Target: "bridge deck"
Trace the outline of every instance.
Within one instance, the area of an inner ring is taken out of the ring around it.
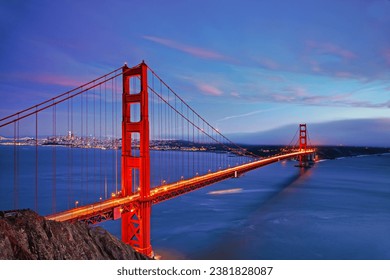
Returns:
[[[309,149],[307,150],[294,152],[262,159],[234,167],[203,175],[169,184],[159,186],[151,189],[150,196],[147,200],[151,201],[152,205],[175,197],[220,181],[237,176],[252,170],[278,161],[303,155],[312,154],[316,150]],[[116,219],[120,217],[120,213],[128,212],[132,209],[131,205],[140,202],[140,195],[137,193],[132,195],[124,197],[116,197],[106,200],[68,210],[47,216],[47,219],[59,221],[67,221],[86,220],[92,223],[96,223],[110,219]]]

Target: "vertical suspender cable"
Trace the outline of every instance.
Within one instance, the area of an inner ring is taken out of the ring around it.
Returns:
[[[96,136],[96,90],[94,86],[93,90],[92,95],[93,93],[93,137],[92,141],[93,153],[93,181],[94,195],[97,196],[97,187],[96,180],[97,176],[96,171],[96,151],[97,147]]]
[[[53,121],[52,119],[53,125],[53,136],[54,144],[52,148],[52,164],[53,176],[52,197],[52,212],[55,213],[56,211],[56,165],[56,144],[57,140],[56,131],[56,105],[55,105],[51,108],[53,108]]]
[[[38,111],[37,113],[36,111],[35,118],[35,202],[34,209],[37,213],[38,211]],[[37,111],[37,107],[36,110]]]
[[[100,191],[101,195],[105,194],[104,189],[104,184],[102,166],[102,89],[100,84],[99,86],[99,174],[100,172],[99,176],[101,184],[100,185]],[[104,198],[107,198],[105,195]]]
[[[103,144],[106,149],[107,147],[107,104],[107,83],[104,83],[104,131]],[[105,148],[104,153],[104,178],[105,192],[107,196],[108,190],[108,186],[107,177],[108,173],[107,166],[107,151]]]
[[[70,166],[71,142],[71,138],[70,119],[70,101],[68,98],[67,103],[67,137],[66,135],[67,143],[67,209],[70,209],[70,177]],[[69,94],[66,96],[69,97]]]
[[[19,182],[18,170],[19,166],[18,159],[19,155],[18,155],[19,135],[19,121],[15,121],[17,122],[14,122],[14,149],[13,153],[14,159],[14,176],[13,180],[14,186],[14,209],[17,209],[18,207],[18,186]],[[19,118],[19,113],[18,115],[18,120]]]
[[[110,149],[112,161],[111,165],[112,169],[112,182],[116,182],[115,161],[115,148],[114,141],[115,143],[114,122],[114,82],[115,81],[111,80],[111,145]],[[115,193],[117,196],[118,192],[118,191],[116,183],[115,184]]]
[[[74,135],[73,116],[74,118],[73,111],[73,99],[74,98],[70,99],[70,119],[71,123],[70,126],[71,136],[70,134],[71,143],[70,150],[71,148],[70,157],[70,192],[71,202],[74,198],[73,191],[73,150],[75,137]]]
[[[118,128],[118,114],[118,104],[117,99],[118,101],[117,83],[117,79],[115,79],[114,95],[115,109],[115,119],[114,126],[115,124],[114,133],[114,137],[115,141],[114,145],[115,153],[115,186],[117,193],[118,191],[118,148],[119,150],[118,143]]]
[[[80,155],[81,154],[80,160],[81,164],[81,177],[80,175],[81,181],[81,188],[83,192],[84,190],[84,164],[85,166],[84,157],[84,151],[85,149],[83,148],[85,143],[84,130],[84,107],[83,94],[80,95],[81,101],[81,112],[80,119],[81,133],[80,137],[81,141],[80,145],[81,145]]]
[[[90,146],[89,129],[88,131],[89,125],[88,126],[89,118],[89,107],[88,92],[90,91],[86,91],[85,94],[85,99],[86,111],[85,109],[86,114],[85,118],[86,124],[86,141],[84,149],[85,149],[86,163],[86,188],[86,199],[85,204],[89,203],[89,158],[89,144]]]

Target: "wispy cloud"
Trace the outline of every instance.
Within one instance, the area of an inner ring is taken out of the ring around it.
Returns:
[[[257,58],[259,59],[254,58],[259,65],[266,69],[271,70],[276,70],[280,68],[280,65],[275,61],[269,58]]]
[[[353,59],[357,57],[357,55],[353,52],[347,49],[343,48],[336,44],[329,42],[319,42],[310,40],[306,42],[306,45],[309,50],[314,52],[318,54],[327,54],[334,55],[340,57],[344,59]]]
[[[234,115],[228,116],[225,117],[216,121],[218,127],[219,122],[220,123],[229,120],[238,118],[242,118],[250,116],[255,115],[272,111],[279,110],[283,109],[284,108],[288,106],[283,106],[285,107],[280,107],[274,108],[257,110],[241,114]]]
[[[220,60],[228,60],[228,57],[227,57],[220,53],[210,50],[185,44],[168,39],[159,37],[151,36],[143,36],[144,39],[163,45],[170,48],[178,50],[183,52],[203,59]]]
[[[390,100],[383,102],[374,103],[370,101],[361,100],[353,99],[353,95],[350,93],[343,93],[331,95],[317,95],[309,93],[305,88],[299,87],[287,87],[278,92],[268,95],[269,101],[280,103],[298,104],[314,106],[346,107],[367,108],[390,108]]]
[[[215,96],[219,96],[223,95],[223,91],[218,88],[215,86],[209,84],[201,83],[197,83],[196,86],[200,91],[207,95]]]
[[[355,76],[354,74],[346,71],[338,71],[340,72],[336,72],[335,75],[336,77],[341,78],[354,78]]]
[[[384,57],[388,65],[390,65],[390,49],[388,49],[384,51]]]
[[[217,120],[217,123],[232,119],[245,117],[249,116],[254,115],[265,112],[267,110],[258,110],[254,111],[242,114],[229,116],[223,118],[219,120]]]
[[[46,74],[40,74],[34,75],[34,74],[26,77],[26,81],[27,80],[38,83],[46,84],[63,86],[68,87],[77,87],[83,84],[83,82],[79,80],[77,80],[67,76],[58,75]]]
[[[305,68],[310,70],[314,74],[331,76],[336,78],[349,79],[367,79],[369,71],[366,63],[364,68],[361,62],[365,59],[357,55],[357,53],[336,43],[330,42],[325,42],[310,40],[305,40],[304,45],[303,52],[301,57],[303,65],[306,65]]]
[[[227,96],[238,97],[239,93],[230,87],[229,81],[222,76],[217,75],[213,73],[201,73],[199,76],[199,73],[196,73],[192,76],[182,75],[176,76],[181,80],[186,81],[187,85],[185,86],[190,89],[194,92],[209,96],[221,96],[225,95]]]
[[[240,97],[240,95],[237,91],[233,91],[229,94],[233,97]]]
[[[263,87],[257,87],[247,88],[247,94],[243,93],[239,97],[242,102],[258,103],[263,102],[294,105],[316,106],[327,107],[372,108],[373,109],[377,108],[379,109],[390,108],[390,99],[386,100],[378,101],[360,98],[356,97],[362,93],[366,93],[373,90],[378,91],[378,86],[372,86],[345,92],[336,92],[332,94],[317,94],[306,87],[296,85],[298,86],[287,86],[274,89]],[[388,87],[381,85],[379,89],[382,91],[390,90]],[[252,95],[248,93],[252,91]]]
[[[7,79],[17,79],[26,82],[39,84],[50,85],[69,87],[77,87],[85,83],[86,80],[87,82],[89,78],[87,76],[85,80],[81,80],[80,77],[76,78],[62,74],[42,73],[11,72],[6,74],[0,74],[0,78]]]

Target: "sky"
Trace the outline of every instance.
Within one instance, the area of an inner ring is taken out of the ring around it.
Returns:
[[[59,94],[119,67],[126,62],[129,66],[136,65],[143,60],[202,116],[224,134],[238,136],[238,141],[244,141],[247,135],[260,135],[251,142],[267,144],[261,138],[261,133],[271,134],[285,127],[298,127],[298,123],[307,123],[309,132],[311,127],[321,127],[311,139],[318,144],[390,145],[389,133],[390,125],[390,0],[307,0],[284,1],[278,0],[218,1],[214,0],[148,1],[119,0],[115,1],[44,1],[0,0],[0,118]],[[285,132],[292,136],[296,130]],[[344,131],[354,132],[348,137]],[[333,124],[342,122],[342,128]]]

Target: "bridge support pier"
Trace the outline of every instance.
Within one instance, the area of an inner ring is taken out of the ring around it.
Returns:
[[[150,226],[151,204],[149,199],[150,195],[150,162],[149,139],[148,98],[147,65],[143,62],[134,68],[129,68],[125,65],[123,69],[122,122],[122,168],[122,196],[128,196],[139,192],[140,198],[138,205],[133,205],[130,211],[122,215],[122,240],[126,243],[130,245],[139,252],[153,258],[153,253],[150,240]],[[134,85],[139,83],[139,88],[131,89],[130,84],[132,81]],[[134,148],[139,146],[139,150]]]

